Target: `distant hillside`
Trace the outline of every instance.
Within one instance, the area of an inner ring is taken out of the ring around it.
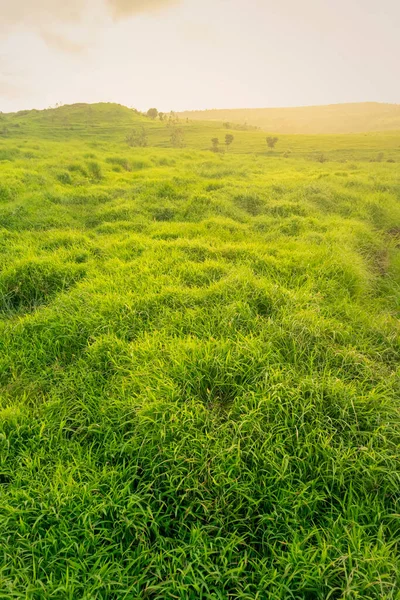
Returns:
[[[25,120],[55,124],[76,123],[87,123],[96,122],[96,124],[105,123],[115,123],[128,122],[133,120],[138,116],[137,112],[122,105],[114,103],[100,103],[92,104],[78,103],[76,104],[59,106],[59,107],[42,110],[25,110],[15,113],[11,113],[5,116],[12,117]]]
[[[197,126],[205,133],[208,128],[222,128],[227,122],[231,128],[239,130],[256,129],[282,134],[339,134],[396,131],[400,131],[400,105],[377,103],[353,103],[311,107],[248,109],[217,109],[176,113],[181,125],[198,121]],[[166,121],[161,124],[159,119],[151,120],[136,110],[114,103],[105,103],[89,104],[81,103],[43,110],[26,110],[8,114],[0,113],[0,133],[7,131],[22,135],[31,134],[48,135],[52,137],[59,135],[87,135],[95,131],[112,135],[119,129],[126,131],[132,127],[143,126],[152,130],[166,127]]]
[[[115,103],[101,103],[91,104],[79,103],[71,105],[65,105],[54,108],[42,110],[24,110],[14,113],[0,113],[0,136],[7,137],[14,137],[30,135],[51,138],[82,137],[87,138],[93,135],[112,137],[119,131],[127,132],[135,127],[151,127],[154,123],[137,111]]]
[[[294,134],[312,134],[357,133],[393,130],[400,130],[400,105],[395,104],[374,103],[357,103],[291,108],[228,109],[218,109],[199,111],[189,111],[180,113],[180,117],[195,120],[228,122],[256,126],[271,132]]]
[[[309,160],[353,160],[356,155],[358,160],[400,162],[400,125],[397,130],[354,134],[329,134],[325,135],[311,134],[298,135],[279,132],[279,142],[273,153],[266,145],[266,132],[257,127],[230,120],[228,129],[224,120],[199,120],[171,114],[164,119],[152,119],[133,109],[114,103],[66,105],[44,110],[26,110],[15,113],[0,114],[0,162],[21,155],[23,146],[27,139],[42,141],[87,142],[94,148],[106,149],[117,143],[121,152],[144,147],[128,141],[129,136],[144,135],[144,145],[150,148],[182,148],[210,151],[214,137],[219,140],[221,152],[232,154],[254,154],[288,158],[303,157]],[[233,136],[233,142],[228,148],[225,144],[225,137],[228,132]],[[178,145],[174,145],[174,134],[178,130],[181,137]],[[203,119],[213,111],[204,111]],[[29,152],[34,155],[37,148],[30,148]]]

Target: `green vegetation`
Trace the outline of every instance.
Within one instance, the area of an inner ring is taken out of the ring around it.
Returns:
[[[225,144],[228,150],[229,146],[230,147],[234,140],[234,136],[231,134],[226,134],[225,137]]]
[[[155,108],[150,108],[147,112],[147,116],[151,118],[152,119],[156,119],[159,115],[158,110]]]
[[[227,135],[223,123],[179,123],[186,148],[171,148],[171,129],[167,116],[160,121],[114,105],[80,106],[1,117],[7,133],[0,137],[0,598],[36,599],[290,599],[310,600],[399,598],[400,591],[399,451],[400,333],[400,133],[349,136],[280,136],[276,150],[269,152],[263,132],[235,130],[235,142],[225,154],[210,152],[210,138]],[[144,129],[148,147],[128,146],[127,134]]]
[[[211,139],[212,146],[211,149],[213,152],[217,153],[221,151],[220,145],[219,138],[215,137]]]
[[[184,143],[184,133],[182,129],[177,127],[173,127],[171,131],[171,146],[175,148],[183,148],[185,144]]]
[[[274,149],[279,139],[278,137],[268,136],[266,139],[267,144],[268,148],[273,149]]]
[[[180,117],[195,120],[202,120],[224,121],[229,128],[236,124],[246,123],[248,127],[259,127],[267,131],[290,134],[317,134],[360,133],[375,131],[400,130],[400,104],[391,104],[367,102],[323,106],[287,108],[228,109],[219,109],[200,111],[190,111],[181,113]]]
[[[148,145],[148,141],[146,131],[143,126],[139,129],[135,129],[129,132],[126,137],[126,143],[131,147],[145,147]]]

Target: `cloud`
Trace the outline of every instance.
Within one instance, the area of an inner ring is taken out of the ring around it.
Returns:
[[[45,26],[57,22],[75,22],[80,19],[83,11],[81,6],[85,3],[80,0],[14,0],[10,2],[9,0],[0,0],[0,10],[1,18],[0,31],[6,32],[11,26],[20,24],[30,26]]]
[[[107,15],[119,20],[141,14],[154,13],[180,4],[183,0],[10,0],[0,0],[0,37],[6,37],[15,30],[22,27],[27,28],[39,35],[48,46],[57,51],[72,54],[79,54],[84,50],[91,35],[107,19]],[[71,27],[75,29],[85,29],[84,42],[71,40]],[[69,33],[64,32],[69,29]]]
[[[181,0],[106,0],[109,7],[113,15],[117,17],[132,16],[130,15],[149,13],[158,12],[161,10],[181,4]]]
[[[68,38],[60,34],[54,32],[48,31],[41,31],[40,35],[44,42],[50,47],[58,51],[73,54],[78,54],[82,53],[85,49],[85,45],[83,44],[72,41]]]
[[[180,4],[182,0],[10,0],[0,0],[0,12],[1,16],[0,31],[5,31],[15,24],[24,24],[28,26],[39,26],[48,28],[59,23],[71,23],[80,21],[86,13],[90,15],[101,13],[104,9],[115,17],[121,18],[139,14],[156,12]]]

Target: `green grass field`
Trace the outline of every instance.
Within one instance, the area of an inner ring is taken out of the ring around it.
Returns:
[[[400,132],[336,136],[281,136],[275,150],[268,151],[262,131],[233,131],[235,141],[224,155],[209,151],[211,137],[227,134],[221,123],[181,122],[186,148],[170,149],[170,127],[115,106],[102,105],[2,116],[0,147],[0,598],[89,600],[174,599],[309,600],[400,599],[400,454],[399,403],[400,381]],[[126,133],[139,124],[148,131],[148,148],[129,148],[125,141]]]

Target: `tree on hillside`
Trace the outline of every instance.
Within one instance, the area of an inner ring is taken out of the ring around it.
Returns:
[[[234,136],[231,134],[226,134],[225,139],[225,144],[227,147],[227,148],[232,144],[234,140]]]
[[[184,133],[182,129],[177,127],[174,127],[171,132],[170,139],[171,141],[171,145],[176,148],[183,148],[184,146]]]
[[[132,130],[126,137],[126,143],[131,147],[147,147],[147,135],[145,130],[143,127],[140,129]]]
[[[211,139],[212,144],[212,148],[210,149],[214,152],[219,152],[219,139],[216,137],[215,137]]]
[[[231,126],[230,122],[224,122],[223,125],[224,128],[229,129],[231,128]]]
[[[148,117],[152,119],[156,119],[158,115],[159,114],[157,109],[155,108],[150,108],[147,112],[147,117]]]
[[[164,114],[163,112],[159,112],[158,114],[160,121],[163,121],[164,119]]]
[[[274,149],[276,145],[276,144],[279,140],[279,138],[277,137],[272,137],[270,136],[266,138],[267,145],[270,149]]]

